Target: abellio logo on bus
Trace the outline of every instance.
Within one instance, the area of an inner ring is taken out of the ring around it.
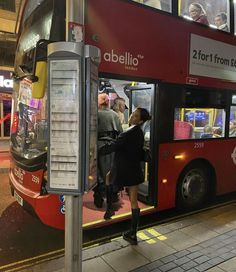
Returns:
[[[140,54],[139,54],[135,56],[132,53],[128,52],[127,51],[122,54],[118,54],[113,48],[110,52],[105,52],[103,56],[104,60],[107,62],[115,63],[124,65],[125,69],[137,71],[140,61],[144,59],[144,56]]]

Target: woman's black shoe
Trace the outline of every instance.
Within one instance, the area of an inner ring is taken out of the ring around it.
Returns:
[[[111,219],[112,216],[116,214],[115,213],[112,209],[108,209],[105,213],[104,215],[104,219],[106,220]]]
[[[94,193],[94,205],[98,208],[102,208],[104,200],[103,199],[99,193]]]
[[[137,245],[137,243],[138,243],[136,234],[133,234],[132,231],[128,231],[126,232],[125,232],[121,235],[123,235],[123,239],[127,241],[132,245]]]
[[[119,201],[120,200],[119,195],[118,193],[112,193],[112,203],[115,203]]]

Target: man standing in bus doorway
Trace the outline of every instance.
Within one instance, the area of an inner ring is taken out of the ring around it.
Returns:
[[[122,128],[125,123],[125,114],[124,116],[125,108],[125,99],[121,97],[117,97],[114,101],[113,110],[117,113],[121,123],[122,126]]]
[[[123,131],[122,128],[121,123],[118,116],[116,112],[115,112],[109,108],[109,97],[106,93],[98,94],[98,149],[103,145],[112,141],[117,138],[118,135]],[[104,186],[105,188],[107,200],[107,203],[112,201],[112,198],[115,194],[117,197],[117,191],[113,188],[112,184],[107,185],[107,183],[105,187],[105,182],[107,174],[110,170],[113,158],[113,154],[109,154],[106,156],[98,156],[98,170],[99,174],[98,183],[94,190],[94,203],[96,207],[101,208],[103,204],[104,198],[103,200],[104,194]]]

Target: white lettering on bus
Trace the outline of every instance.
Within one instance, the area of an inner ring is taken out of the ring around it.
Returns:
[[[195,144],[194,142],[194,147],[195,149],[204,148],[204,142],[196,142]]]
[[[0,76],[0,87],[7,88],[13,88],[13,80],[9,79],[5,79],[4,76]]]
[[[19,168],[14,168],[14,173],[17,178],[18,176],[19,181],[23,184],[23,178],[25,174],[25,171]]]
[[[137,67],[139,64],[139,60],[145,58],[141,55],[139,53],[136,57],[134,56],[129,52],[125,52],[122,54],[116,54],[116,53],[112,48],[111,52],[105,52],[103,56],[103,57],[106,62],[110,62],[124,64],[126,68],[127,67],[132,67],[137,68]]]
[[[39,177],[32,175],[32,182],[38,184],[39,184],[40,180],[39,181]]]

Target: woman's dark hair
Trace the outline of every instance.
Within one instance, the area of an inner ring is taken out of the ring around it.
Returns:
[[[139,107],[136,109],[140,111],[140,120],[144,122],[148,121],[146,120],[151,120],[151,117],[147,109]]]

